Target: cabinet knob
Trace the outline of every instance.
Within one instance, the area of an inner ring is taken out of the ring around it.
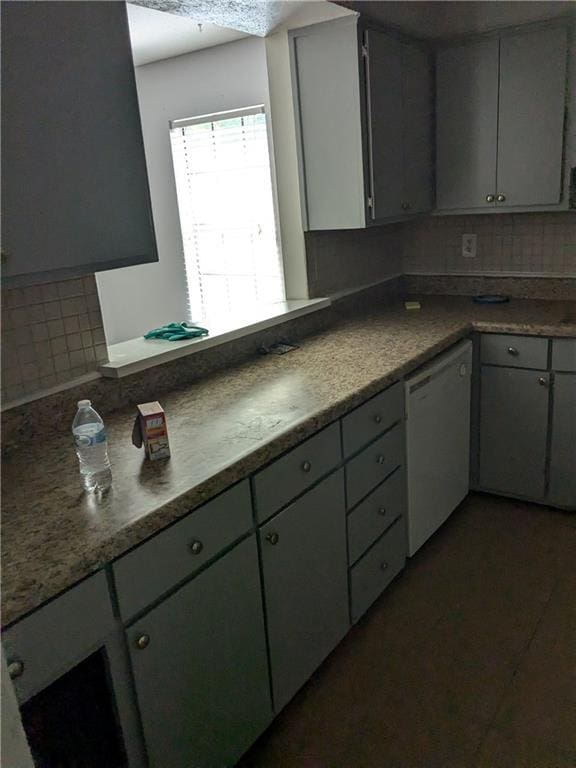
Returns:
[[[275,545],[278,543],[279,539],[279,535],[276,533],[268,533],[265,538],[270,544]]]
[[[402,202],[401,205],[402,210],[409,210],[410,208],[410,203],[406,202]]]
[[[507,350],[509,355],[516,357],[519,355],[519,352],[517,348],[510,346]]]
[[[384,508],[383,506],[378,509],[378,514],[381,516],[385,516],[387,511],[385,507]]]
[[[495,198],[496,197],[492,194],[488,194],[487,196],[486,194],[486,202],[490,203],[494,202]]]
[[[135,644],[138,649],[143,649],[147,648],[150,642],[150,636],[147,634],[142,634],[136,638]]]
[[[203,549],[203,543],[199,540],[193,540],[190,544],[190,550],[192,554],[197,555],[201,553]]]
[[[548,385],[548,379],[545,377],[539,377],[538,380],[539,385],[545,387],[549,386]]]
[[[304,461],[301,466],[301,469],[305,472],[307,473],[311,471],[311,463],[308,461]]]
[[[385,561],[381,563],[380,568],[382,571],[386,571],[388,567],[388,562]]]
[[[374,417],[374,421],[376,424],[380,424],[382,421],[382,417],[380,414],[376,414]]]
[[[498,194],[496,200],[501,203],[505,201],[506,200],[506,196],[503,194]]]
[[[20,660],[16,659],[8,662],[8,670],[10,679],[14,680],[22,676],[24,669],[24,663]]]
[[[377,462],[379,465],[383,465],[385,462],[385,456],[381,454],[377,456]]]

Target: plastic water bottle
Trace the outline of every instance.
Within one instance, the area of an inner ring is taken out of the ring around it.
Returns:
[[[91,406],[91,400],[82,400],[78,402],[78,410],[73,422],[72,428],[82,481],[86,491],[103,493],[110,488],[112,480],[110,462],[108,457],[106,432],[102,418]]]

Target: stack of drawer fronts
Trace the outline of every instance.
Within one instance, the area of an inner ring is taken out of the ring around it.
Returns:
[[[397,383],[344,417],[342,421],[343,447],[345,459],[347,502],[348,558],[350,575],[351,620],[356,622],[405,565],[407,548],[406,517],[404,392],[401,383]]]

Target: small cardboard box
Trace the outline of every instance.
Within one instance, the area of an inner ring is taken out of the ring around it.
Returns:
[[[133,443],[138,447],[144,445],[147,458],[152,461],[170,457],[170,451],[165,413],[158,401],[137,405],[138,415],[134,426],[133,437]]]

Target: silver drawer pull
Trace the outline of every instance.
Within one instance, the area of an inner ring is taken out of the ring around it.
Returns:
[[[388,562],[385,561],[381,563],[380,568],[382,571],[386,571],[388,567]]]
[[[190,545],[190,550],[192,554],[197,555],[201,553],[203,549],[203,543],[199,540],[193,540]]]
[[[495,197],[493,194],[489,194],[487,195],[486,196],[486,202],[490,203],[494,202]]]
[[[301,466],[302,471],[306,472],[307,473],[311,471],[311,463],[308,461],[304,461]]]
[[[275,545],[278,543],[279,539],[279,535],[276,533],[268,533],[265,538],[270,544]]]
[[[519,352],[517,348],[510,346],[512,347],[508,347],[508,353],[509,355],[517,357],[519,354]]]
[[[8,670],[10,679],[14,680],[22,676],[24,669],[24,663],[20,660],[16,659],[8,663]]]
[[[150,636],[147,634],[142,634],[136,638],[135,643],[136,647],[141,650],[147,648],[150,642]]]
[[[506,200],[506,196],[503,194],[498,194],[496,200],[497,198],[497,202],[503,202]]]
[[[538,382],[540,386],[547,387],[548,385],[548,379],[545,377],[539,377]]]
[[[385,462],[385,456],[381,454],[377,456],[377,462],[379,465],[383,465]]]
[[[374,421],[376,424],[380,424],[382,421],[382,417],[380,414],[376,414],[374,417]]]
[[[387,511],[385,507],[380,507],[378,510],[378,514],[381,516],[385,516]]]

